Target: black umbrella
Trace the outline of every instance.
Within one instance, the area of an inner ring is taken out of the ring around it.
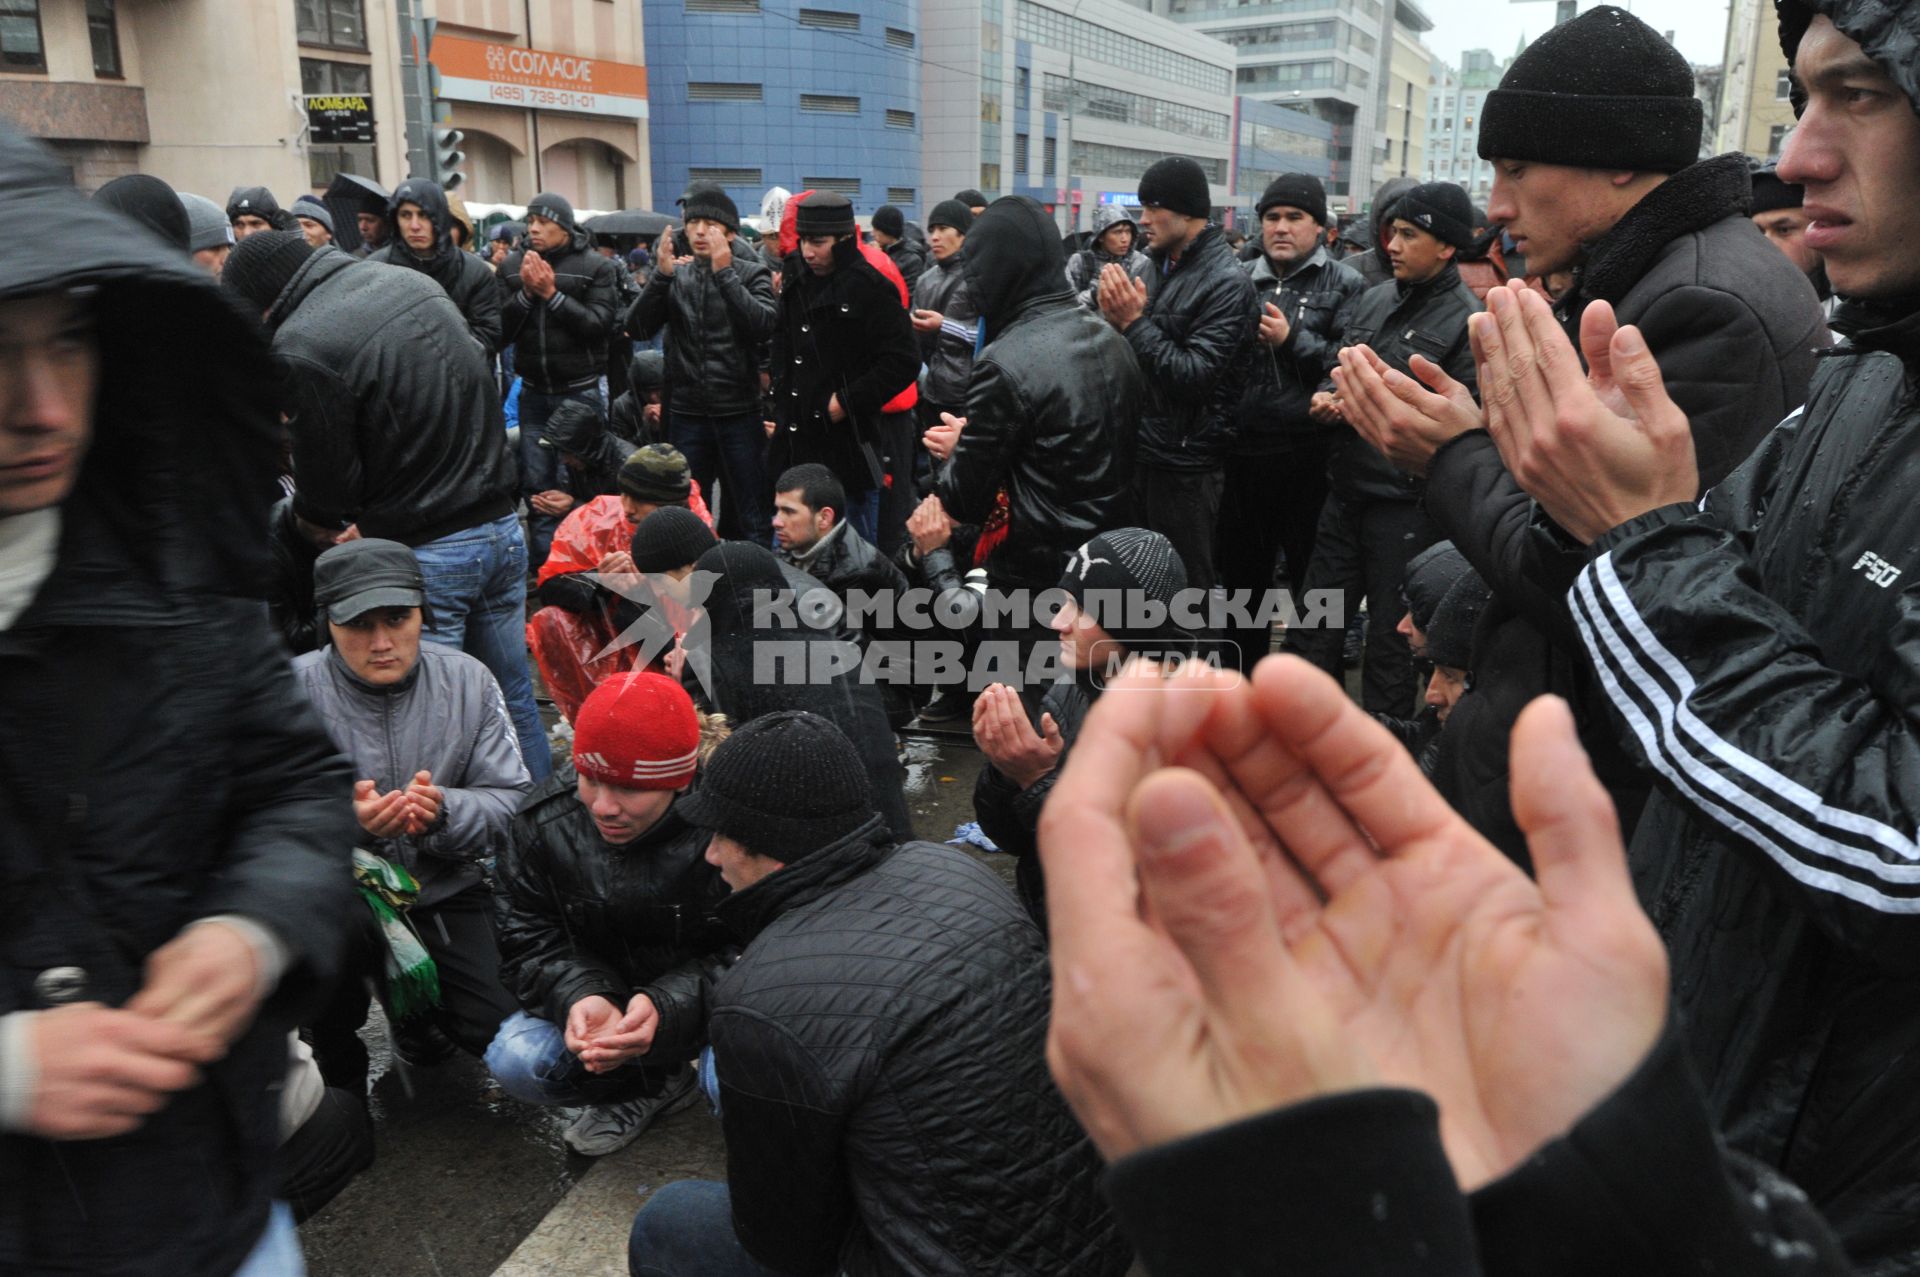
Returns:
[[[675,224],[675,219],[665,214],[643,209],[632,209],[598,215],[584,222],[582,227],[591,234],[613,236],[625,235],[654,237]]]
[[[357,215],[363,212],[373,212],[385,217],[390,194],[371,178],[342,171],[335,175],[322,198],[335,219],[334,244],[349,252],[359,251],[363,242],[358,229]]]

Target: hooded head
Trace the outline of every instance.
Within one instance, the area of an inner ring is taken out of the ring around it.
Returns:
[[[663,389],[665,382],[664,352],[656,350],[639,350],[634,353],[628,367],[629,383],[638,398],[644,402],[649,391]]]
[[[1367,220],[1367,240],[1364,247],[1380,250],[1383,255],[1389,234],[1393,206],[1402,195],[1419,185],[1416,179],[1408,177],[1396,177],[1385,182],[1376,190],[1372,207]]]
[[[403,182],[392,192],[387,205],[387,218],[393,229],[393,242],[395,247],[406,254],[423,260],[442,256],[454,250],[451,233],[453,221],[445,193],[437,183],[429,179],[414,177]],[[423,251],[407,244],[400,216],[402,206],[411,204],[426,215],[432,227],[434,236],[431,246]]]
[[[976,218],[968,235],[964,266],[966,283],[989,335],[1005,327],[1020,309],[1037,300],[1050,297],[1070,298],[1064,272],[1065,258],[1062,240],[1053,218],[1040,204],[1026,196],[1007,196],[996,201]]]
[[[186,208],[172,188],[158,178],[143,174],[129,174],[104,184],[94,195],[95,200],[148,228],[170,245],[183,252],[190,251],[191,229]]]
[[[226,208],[228,218],[242,239],[247,233],[264,229],[278,230],[286,228],[284,224],[288,218],[269,189],[263,186],[236,187],[230,196]],[[266,223],[265,227],[253,225],[255,219]]]
[[[62,251],[0,253],[0,301],[15,303],[43,297],[59,300],[79,317],[95,359],[90,409],[76,416],[78,469],[63,500],[60,594],[96,608],[101,600],[126,596],[130,574],[156,594],[262,598],[268,569],[266,519],[278,494],[279,427],[269,408],[279,398],[263,334],[190,258],[146,234],[130,234],[122,215],[77,193],[67,172],[37,144],[0,124],[0,219],[12,226],[59,225]]]

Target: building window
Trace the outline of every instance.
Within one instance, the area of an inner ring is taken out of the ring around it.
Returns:
[[[763,100],[763,86],[757,83],[727,82],[691,82],[687,84],[687,101],[692,102],[743,102],[758,103]]]
[[[118,42],[115,0],[87,0],[87,17],[95,75],[104,78],[122,78],[123,74],[120,50]]]
[[[861,182],[858,177],[834,177],[804,176],[801,180],[803,190],[825,191],[843,195],[851,200],[860,198]]]
[[[341,171],[379,180],[374,144],[315,145],[309,147],[310,182],[314,187],[325,188]],[[371,94],[371,68],[365,65],[302,57],[300,61],[303,94]]]
[[[846,114],[858,115],[860,111],[860,101],[859,97],[801,93],[799,100],[799,109],[804,112]]]
[[[759,0],[685,0],[685,11],[691,13],[731,14],[736,15],[757,15],[760,11]]]
[[[1780,101],[1789,101],[1791,96],[1792,80],[1790,68],[1782,68],[1777,72],[1775,88],[1775,100]]]
[[[1014,151],[1014,172],[1016,176],[1025,176],[1028,172],[1028,151],[1030,143],[1030,135],[1025,133],[1016,133]]]
[[[915,127],[916,119],[914,112],[900,109],[888,109],[885,114],[886,126],[911,130]]]
[[[0,68],[9,71],[45,72],[46,68],[44,49],[40,24],[38,0],[0,0]]]
[[[295,0],[297,36],[301,43],[362,50],[367,48],[361,0]]]
[[[1096,174],[1118,177],[1141,175],[1155,162],[1168,157],[1167,153],[1095,143],[1085,143],[1075,140],[1071,146],[1070,161],[1073,171],[1078,175]],[[1222,158],[1188,156],[1198,162],[1211,185],[1225,185],[1226,161]]]
[[[899,28],[887,27],[885,33],[885,41],[888,47],[900,50],[912,51],[916,44],[916,38],[913,32]]]
[[[904,187],[887,187],[887,202],[897,206],[910,206],[916,202],[916,189]]]
[[[982,193],[989,193],[996,192],[1000,189],[1001,177],[1001,167],[996,163],[982,163],[981,168],[981,187]]]
[[[1030,106],[1031,81],[1030,68],[1025,66],[1018,66],[1016,70],[1016,97],[1015,102],[1016,108],[1025,108]]]
[[[1050,179],[1057,173],[1057,138],[1053,136],[1046,136],[1043,142],[1043,175]]]
[[[1771,161],[1777,161],[1781,155],[1785,140],[1792,130],[1793,125],[1775,125],[1770,128],[1767,158]]]
[[[860,30],[860,14],[851,12],[803,8],[798,11],[798,25],[833,30],[856,31]]]
[[[689,169],[689,184],[701,183],[729,187],[759,187],[763,185],[762,169],[756,168],[705,168],[695,167]]]

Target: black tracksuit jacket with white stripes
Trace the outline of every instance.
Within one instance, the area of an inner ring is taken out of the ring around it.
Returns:
[[[1920,312],[1912,312],[1822,356],[1805,407],[1774,430],[1746,463],[1700,503],[1657,509],[1600,537],[1568,600],[1625,739],[1650,765],[1659,787],[1635,833],[1631,857],[1638,888],[1671,950],[1675,995],[1716,1118],[1732,1145],[1780,1168],[1829,1218],[1863,1274],[1913,1273],[1920,1264],[1920,728]]]

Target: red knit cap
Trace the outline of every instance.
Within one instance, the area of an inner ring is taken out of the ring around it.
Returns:
[[[701,734],[692,700],[681,684],[655,672],[618,673],[601,683],[581,705],[574,720],[574,767],[579,775],[618,787],[647,790],[677,790],[694,778]]]

